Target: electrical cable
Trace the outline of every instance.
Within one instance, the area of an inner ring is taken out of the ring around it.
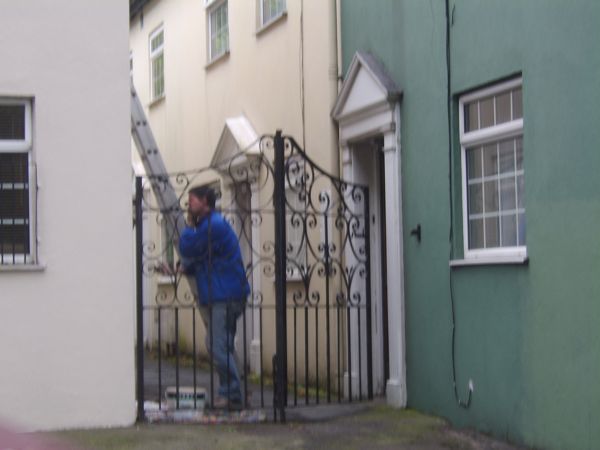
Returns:
[[[452,129],[452,109],[453,103],[451,89],[451,58],[450,35],[451,19],[450,15],[449,0],[445,0],[446,30],[446,58],[447,92],[447,116],[449,159],[449,214],[450,218],[449,237],[449,259],[452,260],[454,256],[453,198],[453,160]],[[452,323],[451,354],[452,365],[453,387],[455,399],[460,407],[466,409],[470,407],[472,395],[472,387],[469,385],[467,400],[465,401],[460,399],[456,381],[456,363],[455,359],[456,337],[456,323],[454,293],[452,278],[452,270],[450,267],[449,272],[449,281],[451,308]]]
[[[302,146],[306,151],[305,112],[305,82],[304,59],[304,0],[301,0],[300,7],[300,49],[299,54],[300,62],[300,92],[301,110],[302,132]]]

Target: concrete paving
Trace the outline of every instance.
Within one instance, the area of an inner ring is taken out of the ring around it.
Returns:
[[[520,448],[474,432],[454,429],[441,419],[425,415],[409,410],[395,410],[376,402],[363,405],[364,410],[341,417],[305,422],[291,421],[283,425],[270,423],[235,425],[141,425],[124,429],[71,431],[39,436],[45,438],[59,439],[82,450],[143,450],[266,449],[310,449],[345,450],[362,449],[385,450],[398,449],[427,450],[439,449],[468,450],[513,450]]]
[[[182,359],[177,373],[175,362],[173,358],[166,358],[161,361],[160,380],[158,359],[154,356],[146,355],[144,363],[144,380],[145,400],[156,402],[160,399],[164,400],[167,387],[176,386],[178,377],[180,387],[194,387],[194,375],[193,364],[187,359]],[[270,377],[264,376],[262,390],[258,376],[248,380],[247,385],[249,394],[248,399],[251,408],[272,409],[273,399],[272,383]],[[207,392],[207,400],[210,401],[210,391],[211,383],[209,367],[207,363],[198,363],[195,373],[196,386],[205,388]],[[216,371],[213,376],[214,390],[214,396],[218,385],[218,379]]]
[[[387,407],[382,398],[369,402],[336,403],[315,405],[315,398],[309,398],[309,405],[303,405],[304,397],[298,399],[300,404],[286,409],[287,424],[277,424],[273,422],[272,400],[273,396],[272,385],[266,377],[261,396],[260,384],[248,382],[251,393],[251,408],[266,412],[266,420],[262,424],[221,421],[219,425],[185,424],[141,424],[127,429],[72,431],[52,434],[52,438],[61,438],[69,445],[75,445],[88,450],[116,449],[133,450],[175,449],[179,450],[226,449],[373,449],[427,449],[512,450],[520,448],[472,431],[454,429],[442,419],[425,415],[409,410],[397,410]],[[145,387],[147,400],[157,401],[162,397],[167,386],[174,386],[178,375],[180,386],[194,386],[194,372],[189,360],[182,362],[177,375],[173,359],[163,360],[161,370],[161,394],[158,388],[158,360],[147,356],[145,363]],[[198,366],[195,377],[197,386],[210,388],[210,375],[206,363]]]

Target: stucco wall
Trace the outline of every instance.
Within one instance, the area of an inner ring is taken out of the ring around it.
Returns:
[[[227,118],[245,114],[258,134],[273,133],[278,128],[295,137],[302,146],[303,126],[308,153],[328,169],[337,170],[337,132],[329,115],[337,94],[334,1],[311,0],[303,2],[303,11],[299,1],[287,0],[287,16],[258,34],[255,0],[229,0],[229,55],[217,62],[207,66],[206,33],[207,14],[203,1],[155,0],[145,6],[142,19],[140,13],[131,21],[130,44],[133,60],[133,79],[143,104],[147,109],[152,128],[168,168],[172,171],[204,167],[210,162]],[[149,34],[163,23],[164,29],[165,81],[165,99],[150,104]],[[303,123],[301,82],[304,75],[305,114]],[[301,44],[303,46],[304,70],[301,70]],[[301,16],[304,21],[303,44],[301,40]]]
[[[494,435],[544,448],[596,448],[600,440],[596,418],[600,412],[599,294],[600,242],[598,235],[600,179],[596,172],[600,164],[598,116],[600,67],[599,35],[600,5],[592,0],[571,2],[502,0],[483,2],[472,0],[449,1],[454,20],[451,29],[452,92],[453,96],[518,72],[523,72],[524,148],[528,265],[463,267],[451,270],[456,311],[456,369],[459,398],[466,400],[468,379],[473,379],[475,389],[470,409],[460,409],[453,395],[451,355],[451,305],[449,285],[449,150],[446,105],[445,2],[381,0],[376,8],[361,0],[342,0],[343,60],[346,69],[355,50],[370,50],[381,58],[405,93],[401,105],[406,302],[408,403],[411,407],[445,416],[458,425],[474,427]],[[460,196],[460,147],[453,141],[454,232],[458,238],[462,232]],[[419,222],[424,236],[420,244],[408,233]],[[461,238],[454,243],[460,254]]]
[[[97,0],[81,2],[67,0],[3,1],[0,19],[0,58],[3,68],[0,72],[0,96],[23,96],[33,98],[33,154],[38,167],[38,217],[39,259],[45,270],[34,272],[0,271],[0,419],[28,429],[45,429],[129,425],[135,420],[133,285],[130,132],[127,50],[128,14],[127,3],[120,0]]]
[[[171,0],[153,0],[144,7],[143,14],[137,14],[130,24],[130,46],[133,62],[133,79],[167,168],[170,172],[199,169],[207,166],[211,161],[224,128],[226,119],[244,114],[259,135],[272,134],[278,129],[293,137],[320,166],[334,174],[338,173],[337,131],[330,115],[337,93],[337,58],[335,40],[335,0],[286,1],[287,14],[262,31],[257,27],[256,10],[257,0],[228,0],[229,55],[218,61],[208,65],[206,44],[207,11],[203,1]],[[164,30],[165,98],[155,102],[150,101],[149,35],[162,24]],[[265,367],[270,371],[275,346],[273,317],[270,311],[264,315],[263,354]],[[182,348],[190,350],[192,339],[191,318],[182,315],[180,333]],[[265,213],[260,229],[260,247],[273,236],[273,217]],[[273,278],[264,276],[260,290],[269,305],[273,302]],[[203,330],[199,329],[197,335],[197,352],[204,353]],[[194,184],[215,181],[218,175],[212,174],[194,179]],[[269,187],[264,187],[259,195],[269,197]],[[151,293],[146,300],[150,304],[156,303]],[[298,287],[298,283],[290,283],[290,290]],[[167,339],[173,339],[175,332],[167,334]],[[322,360],[319,367],[327,367]]]

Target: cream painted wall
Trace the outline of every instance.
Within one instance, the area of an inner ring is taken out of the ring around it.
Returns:
[[[335,0],[286,0],[287,15],[258,33],[257,14],[258,0],[228,0],[229,40],[230,54],[218,61],[207,65],[207,11],[202,0],[153,0],[130,22],[130,45],[133,61],[133,80],[149,118],[153,132],[169,172],[206,167],[211,161],[227,119],[244,113],[259,135],[272,134],[278,129],[295,138],[315,162],[334,174],[338,173],[337,129],[329,115],[337,97],[337,61]],[[162,25],[164,31],[165,97],[155,103],[150,102],[149,35]],[[265,370],[271,370],[271,356],[274,352],[274,319],[265,312],[264,320],[263,350]],[[180,343],[189,350],[191,340],[190,317],[181,314]],[[264,279],[261,288],[266,303],[273,303],[272,280]],[[264,223],[260,230],[262,242],[274,233],[269,224]],[[197,333],[197,351],[204,353],[204,332],[200,328]],[[304,78],[304,124],[302,110],[302,78]],[[164,333],[163,340],[173,339],[173,333]],[[324,350],[320,367],[326,367]]]
[[[33,98],[33,151],[38,167],[38,215],[39,261],[46,268],[35,272],[0,271],[0,421],[12,423],[25,429],[47,429],[130,425],[135,419],[134,334],[133,286],[130,131],[127,48],[128,18],[127,3],[120,0],[88,0],[81,2],[66,0],[3,0],[0,18],[0,96],[23,96]]]
[[[259,134],[272,133],[278,128],[291,135],[302,145],[303,133],[301,98],[301,5],[304,4],[304,89],[306,150],[318,163],[338,173],[337,132],[329,115],[337,95],[337,58],[335,40],[335,0],[287,0],[287,16],[257,35],[257,0],[229,0],[229,56],[207,67],[206,33],[207,15],[203,0],[154,0],[145,6],[142,21],[139,13],[131,23],[130,43],[133,59],[133,78],[142,102],[146,105],[151,124],[169,171],[203,167],[209,163],[227,118],[245,114]],[[162,24],[165,32],[165,98],[149,106],[149,34]]]

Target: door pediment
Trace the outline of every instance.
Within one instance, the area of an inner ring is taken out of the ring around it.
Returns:
[[[332,111],[332,116],[336,121],[341,122],[370,110],[381,109],[382,105],[393,103],[401,97],[401,91],[385,69],[381,62],[372,54],[358,51],[354,56],[335,105]]]
[[[211,161],[211,167],[221,172],[226,172],[234,167],[247,166],[250,162],[252,157],[260,154],[258,135],[248,120],[243,114],[239,116],[226,119],[224,127]]]
[[[401,96],[402,92],[387,72],[382,64],[374,55],[364,52],[357,52],[354,56],[335,105],[332,111],[332,118],[338,122],[340,129],[340,139],[342,143],[395,129],[394,109]]]

